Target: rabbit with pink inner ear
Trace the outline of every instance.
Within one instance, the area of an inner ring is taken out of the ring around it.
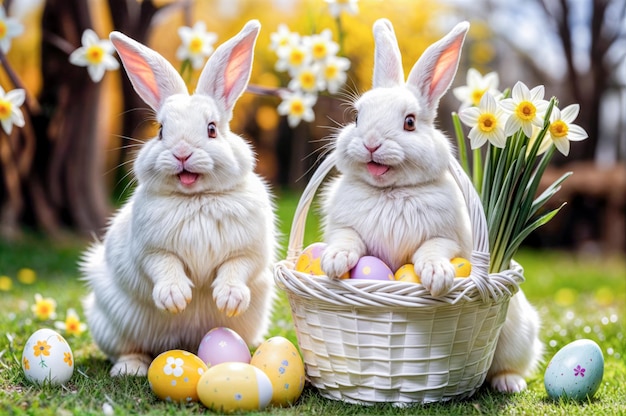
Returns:
[[[275,291],[271,266],[275,257],[276,241],[274,208],[267,185],[254,171],[255,159],[249,143],[229,130],[233,107],[249,81],[255,43],[260,27],[259,21],[249,21],[237,35],[219,47],[208,61],[200,76],[195,93],[190,95],[184,82],[172,65],[156,52],[115,31],[110,36],[135,90],[155,112],[160,128],[158,136],[146,142],[140,150],[134,163],[134,171],[138,184],[131,198],[113,217],[102,242],[96,242],[85,254],[81,264],[81,271],[91,291],[84,304],[91,333],[97,345],[114,363],[111,375],[145,375],[152,359],[161,352],[172,349],[196,351],[203,336],[213,327],[226,326],[238,332],[251,347],[260,343],[268,326]]]
[[[448,138],[434,126],[439,100],[450,86],[456,73],[463,43],[470,24],[459,23],[450,33],[427,49],[411,70],[405,83],[400,52],[392,25],[387,19],[380,19],[374,25],[375,53],[373,88],[354,102],[357,117],[354,122],[343,127],[336,139],[336,165],[340,175],[323,191],[324,238],[328,245],[321,258],[322,269],[330,278],[337,278],[355,266],[361,256],[370,255],[380,258],[394,270],[407,263],[412,263],[424,286],[434,296],[444,296],[453,286],[455,271],[450,261],[454,257],[470,258],[472,250],[471,224],[463,196],[448,169],[452,153]],[[540,319],[521,293],[512,299],[508,317],[488,376],[499,391],[519,391],[526,387],[524,378],[535,367],[541,352],[541,344],[536,337]]]

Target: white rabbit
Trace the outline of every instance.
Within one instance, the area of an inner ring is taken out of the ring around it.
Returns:
[[[336,139],[336,165],[341,175],[324,190],[324,238],[328,245],[322,256],[322,268],[329,277],[337,278],[355,266],[360,256],[371,255],[381,258],[393,271],[405,263],[412,263],[424,286],[434,297],[446,294],[453,284],[455,272],[449,260],[455,257],[471,258],[472,239],[469,215],[461,192],[447,168],[452,156],[448,138],[434,126],[439,100],[448,89],[456,73],[462,45],[470,24],[459,23],[450,33],[427,49],[411,70],[405,83],[400,52],[391,22],[380,18],[373,27],[376,48],[372,88],[353,103],[357,116],[354,122],[343,127]],[[537,362],[540,344],[537,338],[538,317],[521,293],[511,301],[509,321],[505,326],[489,376],[495,388],[502,391],[520,391],[525,385],[524,378]],[[518,331],[512,329],[513,322],[526,328]]]
[[[155,112],[161,128],[157,137],[145,142],[133,164],[138,185],[129,201],[114,216],[102,242],[96,242],[85,254],[81,264],[82,273],[92,291],[85,301],[85,311],[92,336],[98,346],[114,363],[111,375],[145,375],[152,359],[161,352],[172,349],[184,349],[195,353],[203,336],[214,327],[227,326],[241,335],[249,345],[259,344],[268,326],[275,291],[271,267],[276,249],[274,207],[266,183],[254,172],[255,158],[249,144],[229,129],[233,106],[246,87],[250,76],[254,47],[260,27],[259,21],[249,21],[237,35],[217,48],[202,71],[195,93],[190,95],[184,82],[172,65],[156,52],[117,32],[112,32],[110,38],[118,52],[135,90]]]

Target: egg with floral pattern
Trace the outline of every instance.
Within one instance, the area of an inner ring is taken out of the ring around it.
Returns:
[[[74,360],[71,348],[65,339],[60,334],[53,330],[45,328],[36,331],[29,337],[24,347],[21,362],[24,373],[27,379],[31,382],[38,384],[50,383],[56,385],[63,384],[70,380],[74,369]]]
[[[300,355],[294,344],[284,337],[276,336],[268,339],[259,346],[252,357],[250,364],[260,369],[268,376],[273,388],[272,404],[279,406],[284,406],[292,404],[299,398],[304,388],[305,376],[304,364]]]
[[[318,242],[310,245],[305,248],[297,259],[294,270],[314,275],[325,275],[321,267],[321,257],[323,252],[328,245],[324,243]]]
[[[197,388],[197,384],[201,377],[207,370],[206,364],[197,356],[187,351],[181,350],[169,350],[158,355],[151,363],[148,370],[147,377],[150,387],[156,396],[165,401],[180,402],[191,402],[198,401]]]
[[[197,385],[197,394],[202,404],[213,411],[229,413],[239,411],[254,411],[263,410],[271,401],[273,392],[271,383],[267,375],[258,368],[248,363],[234,362],[227,362],[210,367],[200,379]]]
[[[577,400],[586,400],[594,395],[600,386],[604,372],[604,358],[601,350],[597,343],[588,339],[579,339],[566,345],[557,352],[550,361],[545,371],[544,378],[544,385],[549,396],[554,399],[565,398]]]

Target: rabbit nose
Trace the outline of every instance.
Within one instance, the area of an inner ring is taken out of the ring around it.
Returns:
[[[190,153],[186,155],[175,155],[175,158],[181,162],[182,163],[186,162],[190,157],[191,155],[191,153]]]
[[[365,147],[370,153],[374,153],[379,147],[380,149],[380,144],[371,146],[371,145],[364,144]]]

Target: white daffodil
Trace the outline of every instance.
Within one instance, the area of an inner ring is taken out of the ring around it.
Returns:
[[[308,36],[303,38],[303,43],[305,47],[309,49],[311,57],[315,61],[323,61],[329,57],[335,56],[339,50],[339,45],[332,40],[332,32],[328,29],[324,29],[321,33]]]
[[[277,50],[278,59],[275,65],[275,69],[280,72],[284,72],[286,71],[292,76],[297,73],[299,69],[311,62],[311,56],[308,49],[301,43],[289,45]]]
[[[347,80],[347,71],[350,67],[350,60],[343,57],[334,56],[326,59],[322,65],[320,73],[322,79],[326,86],[326,89],[332,94],[337,93]]]
[[[325,88],[325,84],[323,80],[320,76],[320,66],[315,64],[301,67],[294,75],[288,85],[288,88],[293,91],[301,91],[310,94],[315,94]]]
[[[277,52],[280,50],[286,48],[288,48],[293,45],[298,45],[300,42],[300,35],[296,32],[291,32],[286,24],[281,24],[278,26],[278,30],[270,35],[270,49]]]
[[[505,133],[506,117],[493,96],[489,93],[484,93],[480,101],[478,107],[469,107],[459,112],[459,117],[464,124],[468,125],[471,129],[468,135],[470,140],[472,149],[476,149],[480,147],[488,141],[496,147],[503,148],[506,144],[506,137]]]
[[[504,111],[510,114],[505,127],[505,132],[507,136],[513,135],[521,128],[526,136],[531,137],[533,130],[532,126],[535,125],[540,127],[543,126],[543,118],[549,103],[543,99],[544,95],[544,86],[542,85],[536,87],[531,90],[522,82],[518,81],[513,88],[512,93],[512,98],[508,98],[501,101],[501,106]]]
[[[55,322],[55,327],[60,330],[64,331],[68,335],[74,335],[79,336],[87,329],[87,325],[85,323],[81,322],[79,316],[75,310],[69,307],[66,314],[66,318],[64,322],[59,321]]]
[[[16,19],[7,17],[4,8],[0,6],[0,50],[6,55],[9,51],[11,46],[11,42],[13,38],[19,36],[23,33],[24,29],[23,25]]]
[[[81,40],[82,46],[72,52],[69,58],[70,63],[78,66],[87,67],[89,75],[93,82],[97,82],[101,81],[104,75],[107,70],[117,70],[119,67],[119,62],[113,56],[114,48],[111,42],[107,39],[100,39],[96,33],[90,29],[86,29],[83,33]]]
[[[293,128],[297,126],[302,120],[309,122],[313,121],[315,117],[313,110],[313,107],[317,100],[317,95],[305,94],[299,92],[290,92],[282,94],[283,102],[277,107],[278,114],[287,116],[289,126]]]
[[[572,104],[560,110],[554,106],[550,116],[549,136],[557,149],[565,156],[569,155],[570,145],[570,141],[582,141],[588,137],[587,132],[581,127],[572,123],[578,115],[580,107],[578,104]]]
[[[502,93],[498,90],[499,82],[499,75],[495,72],[491,72],[482,77],[479,71],[473,68],[470,68],[467,73],[467,77],[466,79],[467,85],[459,87],[453,89],[453,94],[461,103],[461,109],[471,106],[478,106],[480,100],[485,92],[489,92],[497,99]]]
[[[199,21],[192,28],[185,26],[179,27],[178,32],[183,44],[176,50],[176,58],[182,61],[189,60],[193,68],[197,70],[202,68],[206,59],[215,51],[213,46],[217,40],[217,35],[212,32],[207,32],[205,22]]]
[[[339,17],[342,11],[344,11],[352,15],[358,14],[358,0],[324,0],[328,5],[329,9],[329,13],[335,18]]]
[[[4,131],[8,134],[10,134],[12,130],[12,126],[15,125],[19,127],[23,127],[25,123],[24,117],[19,107],[25,102],[25,90],[21,89],[15,89],[5,93],[4,89],[0,86],[0,122]]]

